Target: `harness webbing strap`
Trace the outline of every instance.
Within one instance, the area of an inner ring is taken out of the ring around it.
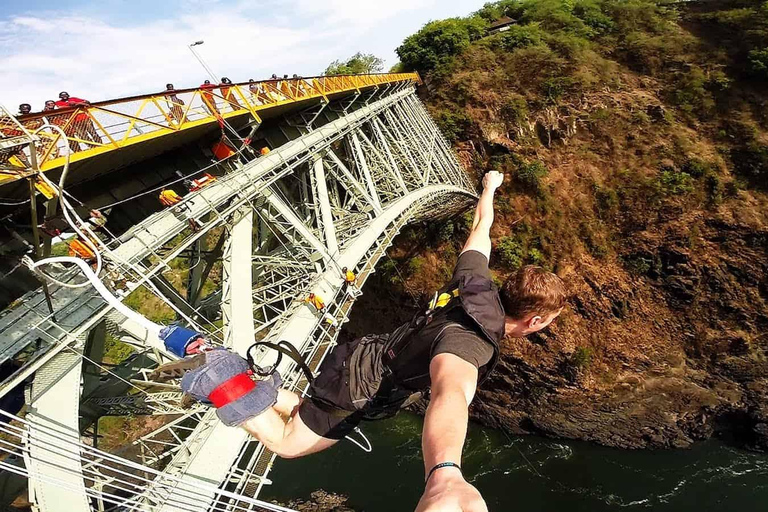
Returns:
[[[295,361],[304,374],[307,380],[311,385],[314,381],[314,377],[311,370],[304,360],[302,355],[297,351],[293,345],[284,340],[277,343],[265,342],[257,342],[250,346],[247,352],[247,360],[249,364],[260,376],[269,376],[279,364],[283,354]],[[263,346],[274,350],[278,352],[278,359],[276,363],[267,369],[262,368],[255,364],[250,351],[257,346]]]

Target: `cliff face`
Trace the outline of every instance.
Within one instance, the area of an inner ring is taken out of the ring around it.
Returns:
[[[500,281],[524,263],[540,264],[560,274],[571,290],[570,307],[552,327],[530,338],[504,341],[501,365],[479,393],[471,411],[476,421],[513,431],[589,440],[616,447],[683,447],[719,432],[755,450],[768,448],[768,198],[763,191],[768,187],[768,97],[752,43],[768,45],[768,6],[737,2],[707,3],[706,10],[677,12],[643,1],[499,2],[470,18],[423,29],[453,34],[467,23],[467,39],[450,53],[431,60],[408,46],[419,34],[409,39],[399,51],[404,63],[421,70],[427,81],[422,96],[478,183],[483,172],[496,168],[508,176],[497,200],[491,268]],[[428,295],[447,278],[466,235],[467,217],[429,228],[425,244],[422,226],[401,235],[353,314],[349,335],[390,328],[409,314],[410,293]],[[510,32],[484,37],[482,20],[502,13],[519,21]]]

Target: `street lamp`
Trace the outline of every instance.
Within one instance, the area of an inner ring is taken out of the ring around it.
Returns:
[[[218,82],[217,76],[201,57],[195,50],[194,47],[204,44],[204,40],[198,40],[188,45],[188,47],[192,53],[206,71],[212,78],[214,82]]]

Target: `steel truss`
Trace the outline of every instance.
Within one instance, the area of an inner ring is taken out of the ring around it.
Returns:
[[[152,215],[104,251],[110,273],[121,276],[112,283],[117,293],[128,292],[161,276],[173,259],[188,254],[201,262],[207,234],[222,232],[206,266],[191,275],[178,297],[194,297],[188,309],[193,326],[208,331],[212,338],[242,354],[255,337],[292,342],[315,370],[332,347],[361,287],[400,229],[408,222],[451,215],[467,207],[474,200],[474,188],[411,86],[391,85],[303,115],[292,125],[298,136],[265,156],[243,163],[208,187],[185,198],[181,206]],[[81,404],[109,414],[177,415],[174,419],[124,448],[149,477],[130,496],[131,510],[264,510],[254,498],[266,483],[274,456],[241,430],[224,427],[211,411],[200,407],[188,412],[179,410],[179,391],[154,389],[138,375],[130,380],[145,391],[121,396],[91,396]],[[45,373],[58,356],[70,350],[108,315],[109,325],[156,362],[168,357],[159,341],[110,310],[95,292],[52,287],[51,294],[56,307],[67,311],[70,319],[65,325],[49,317],[41,292],[27,296],[19,310],[0,319],[0,332],[13,334],[13,347],[25,347],[42,337],[48,345],[0,393],[34,372]],[[128,488],[132,478],[110,468],[128,462],[113,455],[80,462],[77,474],[86,479],[87,499],[66,509],[74,511],[97,509],[121,486]],[[44,452],[36,453],[38,471],[30,476],[34,488],[48,490],[58,479]],[[201,298],[202,281],[220,255],[224,277],[221,289]],[[308,385],[287,357],[280,368],[287,387],[303,393]],[[205,304],[220,303],[221,330],[210,330],[216,318],[201,313]],[[327,306],[321,313],[312,309],[303,301],[310,292],[322,296]],[[359,275],[357,287],[345,287],[341,268],[353,269]],[[193,496],[178,492],[202,482],[219,482],[218,489],[202,485]],[[340,110],[344,115],[320,125],[327,111]],[[42,511],[62,510],[52,502],[36,502]],[[77,409],[78,391],[67,391],[67,401]],[[200,230],[188,230],[187,217],[199,219]],[[77,427],[68,437],[75,442]]]

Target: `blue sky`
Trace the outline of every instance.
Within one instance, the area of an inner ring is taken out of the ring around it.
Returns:
[[[373,2],[364,0],[78,0],[67,2],[48,0],[0,0],[0,67],[4,75],[0,83],[0,101],[14,113],[21,102],[29,102],[37,112],[46,99],[55,99],[61,90],[67,90],[71,95],[95,101],[162,90],[168,81],[180,88],[199,85],[207,76],[185,45],[201,39],[206,43],[197,48],[214,72],[237,81],[268,78],[272,73],[309,76],[321,73],[331,60],[350,56],[358,51],[375,54],[385,59],[387,69],[397,61],[394,50],[404,39],[430,20],[467,14],[481,7],[485,0],[390,0]]]

